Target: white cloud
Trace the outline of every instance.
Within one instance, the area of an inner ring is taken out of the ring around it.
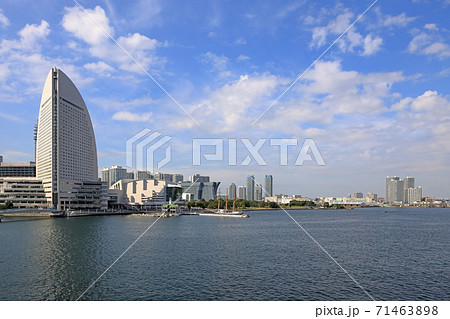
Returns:
[[[374,38],[372,38],[372,34],[369,34],[365,37],[364,42],[364,49],[362,55],[371,55],[379,51],[381,47],[382,42],[383,42],[382,38],[381,38],[377,36]]]
[[[245,61],[250,59],[250,57],[246,56],[241,54],[241,55],[238,56],[237,60],[240,61]]]
[[[436,25],[427,25],[423,28],[427,31],[419,31],[413,38],[410,42],[408,46],[408,52],[411,53],[426,55],[432,55],[437,57],[440,59],[444,59],[450,57],[450,45],[444,43],[439,35],[433,32],[438,30]]]
[[[138,98],[130,100],[123,100],[116,98],[93,98],[92,101],[96,104],[105,109],[113,109],[120,110],[140,107],[144,107],[144,106],[148,107],[159,102],[158,100],[155,100],[149,97],[141,97],[143,98]]]
[[[5,27],[9,25],[10,23],[8,18],[3,14],[3,11],[0,7],[0,25],[3,25]]]
[[[89,71],[93,72],[101,76],[110,76],[113,71],[114,73],[114,68],[107,64],[102,61],[98,61],[100,62],[92,63],[88,63],[83,66],[83,67]]]
[[[243,45],[247,44],[247,40],[243,37],[238,37],[240,38],[236,39],[235,44]]]
[[[231,73],[228,69],[229,58],[223,55],[219,56],[211,52],[206,52],[200,56],[200,61],[211,66],[211,71],[216,72],[218,72],[218,75],[220,79],[224,78],[231,75]]]
[[[126,111],[122,111],[114,114],[112,118],[114,120],[126,121],[137,122],[150,122],[152,117],[152,113],[151,112],[139,114]]]
[[[89,16],[78,7],[76,6],[70,8],[66,7],[64,16],[62,22],[64,29],[72,34],[76,37],[89,45],[89,53],[94,57],[104,60],[105,63],[116,64],[120,69],[135,72],[142,73],[142,71],[130,57],[115,43],[109,37],[106,32],[114,37],[115,32],[103,8],[97,6],[93,9],[85,9]],[[164,63],[164,59],[156,57],[154,52],[157,47],[161,45],[157,40],[151,39],[144,35],[137,33],[117,37],[117,42],[134,58],[146,69],[150,67],[155,68],[160,66]]]
[[[425,24],[424,28],[428,30],[436,31],[439,30],[439,29],[436,24]]]
[[[114,37],[114,30],[110,25],[109,20],[104,11],[100,6],[97,6],[93,9],[86,9],[87,14],[83,12],[83,10],[77,6],[73,7],[65,7],[65,13],[61,22],[64,29],[83,41],[92,45],[98,45],[101,43],[107,42],[109,38],[105,31]]]
[[[7,64],[0,64],[0,82],[2,82],[6,80],[10,74],[10,72],[9,68]]]
[[[5,119],[9,121],[17,122],[21,123],[25,121],[24,120],[18,117],[13,115],[0,112],[0,118],[1,118]]]
[[[254,74],[252,75],[241,75],[239,79],[224,85],[217,89],[209,91],[207,98],[202,99],[191,104],[188,108],[188,110],[200,124],[200,127],[210,132],[232,132],[238,130],[243,130],[257,115],[258,111],[262,105],[267,105],[271,100],[273,94],[282,83],[287,84],[286,80],[270,74]],[[168,121],[170,126],[176,129],[185,128],[193,121]]]
[[[381,24],[386,27],[390,26],[403,27],[407,26],[408,24],[416,19],[416,17],[407,17],[405,12],[404,12],[396,16],[388,15],[386,15],[380,16],[381,20]]]
[[[450,57],[450,47],[448,44],[440,42],[436,42],[426,47],[422,50],[423,54],[430,55],[436,55],[441,58],[445,58]]]
[[[207,53],[201,55],[201,61],[204,63],[210,64],[212,66],[213,70],[218,70],[222,71],[226,69],[229,61],[229,59],[223,55],[219,56],[211,52],[205,52]]]
[[[374,54],[379,51],[382,43],[382,38],[371,34],[364,36],[356,30],[356,26],[352,26],[339,40],[336,44],[342,52],[356,52],[359,54],[368,56]],[[329,37],[333,35],[333,40],[343,33],[351,24],[355,16],[349,9],[338,9],[342,12],[336,18],[332,20],[325,26],[317,26],[312,29],[312,40],[310,44],[311,49],[315,47],[319,48],[330,42]],[[315,23],[321,20],[314,20],[308,19],[309,24]]]
[[[40,48],[40,44],[42,40],[46,38],[50,32],[50,28],[48,22],[43,19],[39,25],[35,24],[26,24],[26,26],[18,32],[20,39],[18,40],[9,40],[5,39],[1,41],[0,53],[7,53],[13,50],[27,50],[38,51]]]

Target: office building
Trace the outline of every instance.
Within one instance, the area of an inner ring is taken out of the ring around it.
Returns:
[[[110,168],[104,168],[101,173],[101,180],[107,183],[108,188],[109,187],[118,181],[124,179],[134,179],[134,173],[129,174],[126,169],[121,166],[113,166]]]
[[[227,194],[228,198],[232,200],[236,199],[236,185],[233,183],[231,183],[229,187],[227,189]]]
[[[262,186],[258,184],[255,187],[255,200],[258,201],[262,201],[263,196],[262,195]]]
[[[255,188],[255,180],[253,175],[249,175],[247,178],[247,200],[253,201],[254,200]]]
[[[136,174],[136,180],[140,180],[153,179],[154,177],[150,172],[146,171],[137,171]]]
[[[172,174],[172,181],[173,183],[177,183],[183,181],[184,177],[182,174]]]
[[[201,176],[200,174],[196,174],[189,177],[189,181],[193,183],[196,182],[210,182],[210,177],[208,176]]]
[[[98,178],[96,141],[93,128],[89,113],[82,97],[75,85],[62,71],[53,67],[46,78],[40,104],[37,132],[36,151],[36,178],[42,181],[44,190],[49,206],[61,209],[72,207],[81,200],[75,195],[79,191],[86,195],[85,191],[92,190],[92,200],[81,207],[91,207],[101,208],[104,202],[102,199],[97,200],[97,193],[101,196],[103,187]]]
[[[0,178],[3,177],[36,177],[36,165],[34,162],[20,163],[9,163],[3,162],[1,155],[0,157]]]
[[[239,186],[238,189],[238,199],[245,199],[243,200],[247,199],[247,188],[244,186]]]
[[[183,198],[191,201],[197,201],[203,199],[207,201],[211,199],[217,199],[217,193],[220,182],[195,182],[193,183],[189,181],[183,181],[178,183],[182,188]]]
[[[362,192],[356,192],[352,194],[351,198],[356,198],[360,199],[364,198],[364,196]]]

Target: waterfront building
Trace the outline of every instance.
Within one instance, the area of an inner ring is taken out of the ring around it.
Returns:
[[[378,195],[375,193],[369,193],[371,192],[367,193],[366,198],[366,202],[377,202],[378,200]]]
[[[413,190],[415,186],[415,178],[413,177],[408,176],[403,179],[404,183],[404,187],[403,200],[404,203],[409,203],[408,198],[408,189],[412,188]]]
[[[255,188],[255,180],[253,175],[249,175],[247,178],[247,200],[253,201],[254,200]]]
[[[199,174],[195,174],[189,177],[189,181],[192,183],[197,182],[210,182],[210,177],[208,176],[202,176]]]
[[[238,189],[238,197],[239,199],[243,199],[246,200],[247,198],[247,190],[246,186],[239,186]]]
[[[404,199],[404,182],[398,177],[397,176],[391,177],[387,176],[389,177],[386,177],[386,203],[392,204],[395,203],[402,203]]]
[[[228,188],[227,187],[227,192],[228,198],[232,200],[236,199],[236,185],[233,183],[232,182]]]
[[[185,198],[189,198],[189,200],[197,201],[203,199],[207,201],[211,199],[217,199],[217,193],[220,182],[197,182],[193,183],[189,181],[184,181],[177,183],[182,187],[183,197]]]
[[[105,200],[96,200],[97,192],[101,194],[102,184],[98,179],[97,160],[97,152],[94,131],[87,107],[79,91],[70,79],[60,69],[52,68],[47,76],[41,98],[38,121],[36,148],[36,178],[42,180],[43,186],[49,207],[60,209],[67,207],[73,207],[80,201],[75,192],[81,191],[85,197],[89,195],[84,192],[92,189],[92,205],[99,209]]]
[[[273,196],[273,179],[272,175],[265,175],[265,187],[263,193],[263,197],[269,197]]]
[[[274,202],[280,204],[289,204],[292,200],[299,201],[311,201],[311,198],[305,197],[300,196],[302,195],[285,195],[279,194],[281,195],[269,196],[265,197],[264,200],[266,202]],[[334,197],[333,200],[335,199]]]
[[[33,177],[2,177],[0,180],[0,205],[4,205],[8,201],[12,202],[14,208],[48,208],[48,205],[42,182]]]
[[[262,186],[258,184],[255,187],[255,198],[253,198],[257,201],[262,201],[263,196],[262,193]]]
[[[9,163],[3,162],[1,155],[0,157],[0,178],[3,177],[36,177],[36,166],[35,162],[19,163]]]
[[[110,197],[115,199],[114,205],[134,205],[142,207],[140,208],[157,209],[170,202],[174,203],[182,203],[176,200],[181,199],[182,187],[179,185],[174,183],[152,179],[148,180],[136,180],[122,179],[112,185],[109,190]]]
[[[351,197],[354,198],[360,199],[364,198],[364,196],[362,192],[357,192],[353,193]]]
[[[406,198],[405,203],[409,204],[413,204],[416,202],[421,202],[422,196],[422,189],[420,186],[418,187],[413,188],[415,187],[406,188],[405,191]]]

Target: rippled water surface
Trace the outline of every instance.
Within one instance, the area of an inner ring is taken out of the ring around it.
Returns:
[[[368,295],[297,225],[282,211],[250,212],[251,219],[186,216],[158,220],[154,226],[83,295],[82,300],[369,300]],[[367,208],[341,211],[327,210],[289,211],[293,218],[376,300],[450,300],[450,209],[395,209]],[[107,216],[52,219],[5,218],[0,225],[0,300],[75,300],[154,222],[154,218],[123,216]]]

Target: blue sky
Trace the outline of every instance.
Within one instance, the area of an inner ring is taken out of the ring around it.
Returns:
[[[273,174],[275,193],[294,193],[309,196],[344,196],[355,191],[384,193],[384,179],[386,175],[414,176],[426,195],[450,198],[450,91],[450,0],[394,1],[379,0],[256,124],[251,125],[271,103],[363,12],[371,5],[373,1],[175,1],[78,1],[104,29],[99,28],[73,1],[4,1],[0,4],[0,152],[6,161],[26,161],[34,159],[33,126],[38,116],[40,96],[46,75],[52,66],[60,67],[77,85],[89,109],[96,133],[99,168],[125,164],[125,142],[134,134],[146,128],[171,136],[172,160],[162,171],[207,174],[226,185],[232,182],[244,186],[247,174],[254,174],[259,182],[265,174]],[[219,161],[203,161],[201,166],[192,166],[192,138],[215,138],[238,139],[238,166],[229,166],[227,160]],[[313,138],[327,164],[319,167],[312,160],[299,167],[293,165],[305,138]],[[253,159],[248,166],[239,165],[248,154],[240,140],[248,137],[254,145],[260,138],[267,139],[260,152],[268,164],[260,167]],[[298,138],[299,146],[289,148],[289,165],[280,167],[278,148],[269,144],[270,138]],[[104,30],[110,33],[187,111],[197,121],[198,125],[105,34]]]

